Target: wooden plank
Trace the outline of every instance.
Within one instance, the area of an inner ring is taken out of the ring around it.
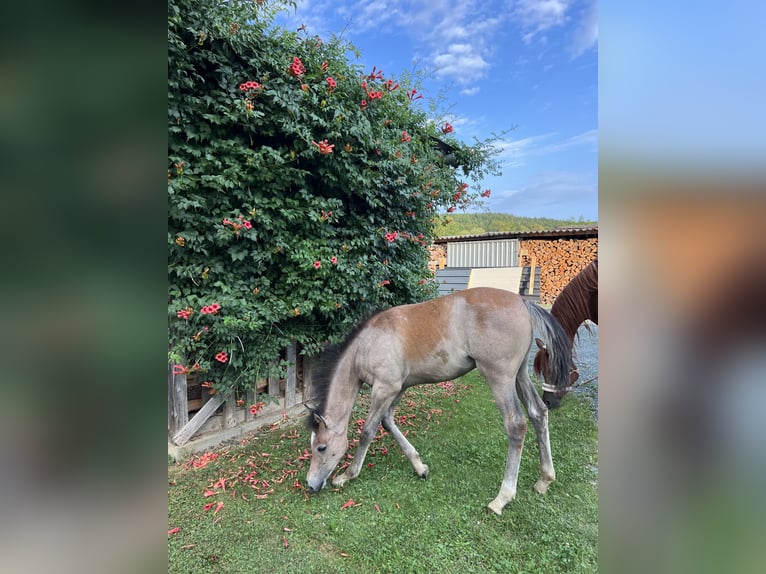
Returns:
[[[303,356],[303,398],[304,402],[313,396],[313,387],[312,389],[314,372],[316,366],[316,362],[315,357]]]
[[[184,427],[188,422],[187,383],[185,374],[173,374],[173,364],[169,363],[168,367],[169,379],[169,431],[171,434]]]
[[[226,399],[224,403],[223,414],[224,428],[230,428],[236,425],[236,408],[235,397],[234,393],[230,393]]]
[[[278,377],[272,375],[268,376],[268,394],[275,398],[279,398],[280,394],[279,381]],[[276,365],[272,365],[272,368],[276,368]]]
[[[285,406],[288,408],[296,404],[296,391],[297,375],[296,371],[297,353],[297,345],[293,342],[287,347],[286,354],[286,360],[288,361],[288,365],[286,377],[285,400]]]
[[[173,436],[172,440],[176,445],[181,446],[188,442],[194,434],[215,412],[220,405],[227,399],[220,394],[215,394],[209,401],[205,403],[199,411]]]

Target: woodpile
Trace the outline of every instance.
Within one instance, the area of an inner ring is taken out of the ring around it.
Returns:
[[[598,238],[586,238],[582,239],[544,239],[520,240],[519,266],[540,266],[540,302],[547,305],[552,303],[564,287],[583,269],[598,256]]]
[[[429,270],[433,273],[435,273],[437,269],[442,269],[446,266],[447,250],[447,244],[434,244],[429,247]]]

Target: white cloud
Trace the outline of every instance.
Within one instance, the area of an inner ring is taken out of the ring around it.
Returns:
[[[498,157],[506,168],[520,167],[526,165],[528,156],[541,156],[553,154],[579,146],[591,146],[596,149],[598,141],[598,132],[595,128],[559,141],[550,141],[558,134],[554,133],[548,133],[515,140],[504,140],[496,144],[500,151]]]
[[[574,32],[571,48],[571,58],[575,59],[598,44],[598,13],[596,0],[590,0],[588,4],[581,13],[581,18]]]
[[[436,74],[441,77],[449,77],[455,80],[458,84],[466,85],[475,81],[483,77],[490,64],[476,50],[475,46],[468,44],[453,44],[448,47],[446,51],[437,55],[433,58],[433,63],[436,69]]]
[[[579,146],[591,146],[595,150],[598,144],[598,129],[592,129],[564,140],[547,145],[542,147],[539,151],[540,154],[544,154],[555,153]]]
[[[463,89],[459,92],[461,96],[462,95],[467,96],[472,96],[477,94],[480,92],[480,88],[478,86],[474,86],[472,87]]]
[[[556,26],[566,23],[566,13],[572,2],[571,0],[519,0],[514,4],[513,15],[518,21],[523,31],[522,38],[525,44],[530,44],[536,35]]]

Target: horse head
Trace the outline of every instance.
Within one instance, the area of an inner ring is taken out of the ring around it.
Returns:
[[[331,428],[324,416],[315,409],[307,406],[310,412],[309,425],[312,430],[311,441],[312,456],[307,478],[308,491],[313,494],[318,492],[325,486],[327,479],[335,468],[348,447],[346,428],[341,432],[336,431]]]
[[[570,361],[569,382],[568,386],[563,388],[559,388],[545,382],[542,384],[543,392],[542,399],[546,406],[550,409],[558,408],[564,396],[572,389],[579,377],[579,371],[572,361]],[[535,341],[539,349],[534,361],[534,369],[536,373],[542,374],[545,380],[549,379],[546,371],[548,362],[547,355],[547,348],[541,339],[535,337]]]

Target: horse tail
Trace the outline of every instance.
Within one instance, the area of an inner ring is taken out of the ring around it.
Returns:
[[[560,389],[566,388],[569,384],[569,372],[571,351],[569,336],[555,317],[550,313],[534,303],[525,302],[533,322],[534,329],[540,334],[545,346],[545,352],[536,357],[535,364],[535,371],[544,373],[547,382]],[[539,365],[537,358],[545,361],[544,365]]]

